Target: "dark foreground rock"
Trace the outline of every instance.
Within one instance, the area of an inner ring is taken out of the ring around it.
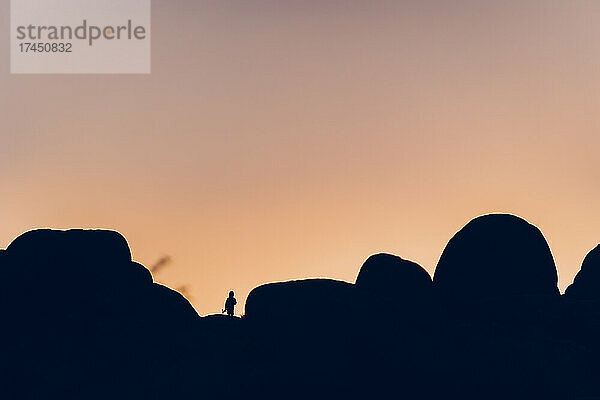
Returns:
[[[11,395],[35,398],[106,398],[116,391],[129,395],[155,395],[160,389],[150,377],[178,356],[178,339],[186,334],[199,318],[187,300],[174,291],[154,283],[148,269],[132,261],[127,241],[117,232],[76,230],[66,231],[37,230],[18,237],[2,255],[2,294],[0,308],[3,316],[3,329],[5,348],[3,362],[7,375],[2,376],[11,384]]]
[[[491,214],[474,219],[458,232],[448,243],[437,265],[433,281],[435,287],[447,301],[468,302],[491,299],[499,299],[520,296],[532,296],[555,297],[559,295],[557,284],[557,270],[549,246],[539,229],[519,217],[505,214]]]
[[[125,399],[410,399],[600,399],[598,372],[600,324],[598,248],[588,255],[581,270],[565,296],[559,296],[554,261],[541,231],[519,218],[507,215],[478,217],[454,236],[440,259],[433,281],[421,266],[392,255],[380,254],[369,257],[362,267],[354,284],[322,278],[266,284],[255,288],[248,297],[243,318],[215,315],[199,317],[187,300],[178,293],[153,282],[147,269],[132,260],[127,242],[119,233],[105,231],[32,231],[21,236],[0,254],[0,310],[3,314],[0,383],[2,398]]]
[[[565,295],[571,299],[592,301],[595,302],[600,302],[600,244],[585,257],[579,273],[575,276],[573,283],[565,290]]]
[[[368,258],[361,268],[356,280],[356,286],[361,290],[370,292],[377,297],[402,298],[409,298],[414,297],[425,298],[431,296],[432,288],[432,281],[430,276],[422,267],[415,263],[390,254],[376,254]]]

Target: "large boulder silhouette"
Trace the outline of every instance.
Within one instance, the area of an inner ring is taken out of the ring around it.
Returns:
[[[216,315],[200,318],[183,296],[154,282],[148,270],[133,260],[127,242],[119,233],[108,231],[33,231],[20,236],[5,250],[0,250],[0,311],[3,317],[3,355],[0,359],[0,383],[5,398],[107,399],[112,397],[133,399],[202,397],[216,400],[241,398],[288,399],[447,398],[475,399],[534,398],[597,398],[600,316],[597,303],[578,300],[592,298],[599,288],[597,271],[600,246],[590,253],[566,296],[558,296],[556,269],[550,250],[539,229],[512,215],[490,215],[474,219],[451,239],[441,258],[433,280],[419,265],[388,254],[371,255],[362,267],[354,284],[327,279],[313,279],[267,284],[253,289],[247,299],[244,318]],[[449,312],[439,304],[438,293],[450,304],[460,313]]]
[[[539,229],[518,217],[506,214],[490,214],[473,219],[449,241],[438,263],[433,280],[434,286],[445,299],[457,301],[483,299],[506,298],[516,296],[559,296],[556,266],[548,244]]]
[[[570,299],[593,301],[600,301],[600,245],[599,245],[587,254],[583,262],[580,270],[575,277],[573,283],[565,290],[565,296]]]
[[[271,320],[285,320],[303,318],[316,318],[320,316],[335,315],[351,306],[353,295],[353,285],[345,282],[327,279],[307,279],[293,281],[273,283],[262,285],[252,290],[248,296],[245,306],[245,317],[250,319]]]
[[[172,343],[167,348],[156,344],[156,340],[178,343],[177,338],[198,320],[198,316],[187,300],[174,291],[154,283],[148,270],[131,259],[131,253],[125,238],[117,232],[98,230],[78,230],[60,231],[45,229],[25,233],[13,241],[2,254],[0,263],[3,288],[0,300],[0,310],[3,316],[3,332],[11,345],[5,358],[15,382],[26,395],[67,398],[71,396],[82,398],[106,397],[119,386],[119,392],[126,395],[152,393],[151,370],[173,360],[179,351]]]
[[[370,256],[361,267],[355,283],[359,305],[357,309],[358,322],[354,328],[357,338],[352,347],[354,355],[353,363],[356,368],[352,376],[353,392],[363,398],[384,398],[402,386],[401,394],[407,398],[420,398],[419,390],[425,383],[423,377],[432,375],[431,368],[437,364],[431,357],[432,342],[436,340],[431,333],[439,331],[431,323],[434,317],[432,281],[427,271],[417,264],[394,255],[381,253]]]
[[[377,296],[403,297],[424,296],[429,296],[432,288],[432,281],[430,276],[422,267],[415,263],[390,254],[377,254],[369,257],[362,266],[356,280],[355,286],[360,290],[370,292]]]
[[[600,357],[600,343],[598,339],[600,335],[600,244],[586,255],[580,270],[575,277],[573,283],[567,288],[563,297],[565,310],[563,321],[563,327],[565,335],[571,341],[577,344],[577,350],[581,352],[576,359],[577,368],[572,368],[573,374],[580,380],[576,390],[581,393],[581,398],[597,398],[600,391],[597,377],[600,372],[597,361]]]
[[[351,355],[349,351],[354,331],[351,317],[354,312],[354,284],[327,279],[308,279],[262,285],[252,290],[246,301],[244,321],[248,327],[248,339],[252,344],[253,358],[265,361],[270,367],[253,378],[258,387],[270,387],[273,393],[279,393],[292,387],[304,394],[315,389],[315,382],[321,382],[318,387],[323,388],[336,383],[342,371],[348,368]],[[252,398],[259,397],[256,393]]]

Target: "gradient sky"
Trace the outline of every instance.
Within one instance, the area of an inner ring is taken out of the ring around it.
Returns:
[[[422,264],[431,274],[448,239],[475,215],[498,211],[516,213],[539,227],[548,239],[559,268],[559,285],[563,291],[578,270],[584,255],[600,241],[600,1],[431,1],[291,1],[153,0],[152,75],[9,75],[9,0],[0,0],[0,76],[0,247],[5,247],[19,234],[35,227],[92,227],[116,229],[126,236],[137,260],[148,266],[167,254],[172,261],[155,279],[170,286],[189,285],[191,301],[201,314],[219,312],[230,288],[236,291],[240,305],[253,287],[269,281],[320,276],[353,281],[363,261],[372,253],[387,251]]]

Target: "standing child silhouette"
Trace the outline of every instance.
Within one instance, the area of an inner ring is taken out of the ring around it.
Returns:
[[[230,290],[229,295],[230,296],[226,299],[224,312],[226,312],[228,316],[233,316],[234,314],[234,310],[235,306],[237,303],[237,301],[234,296],[234,292]]]

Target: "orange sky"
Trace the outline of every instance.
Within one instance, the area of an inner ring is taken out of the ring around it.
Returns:
[[[170,286],[189,285],[192,302],[201,314],[219,312],[229,289],[234,289],[241,304],[253,286],[275,280],[321,276],[353,281],[362,262],[373,252],[387,251],[421,263],[431,274],[446,242],[468,220],[483,213],[501,211],[516,213],[538,226],[548,238],[558,265],[561,290],[570,283],[586,253],[600,241],[599,166],[600,116],[600,3],[596,1],[313,1],[158,1],[153,2],[152,75],[19,76],[9,74],[9,36],[0,34],[0,248],[24,231],[37,227],[97,227],[117,229],[128,238],[136,259],[148,266],[166,254],[174,261],[155,278]],[[0,2],[0,32],[9,32],[8,0]]]

